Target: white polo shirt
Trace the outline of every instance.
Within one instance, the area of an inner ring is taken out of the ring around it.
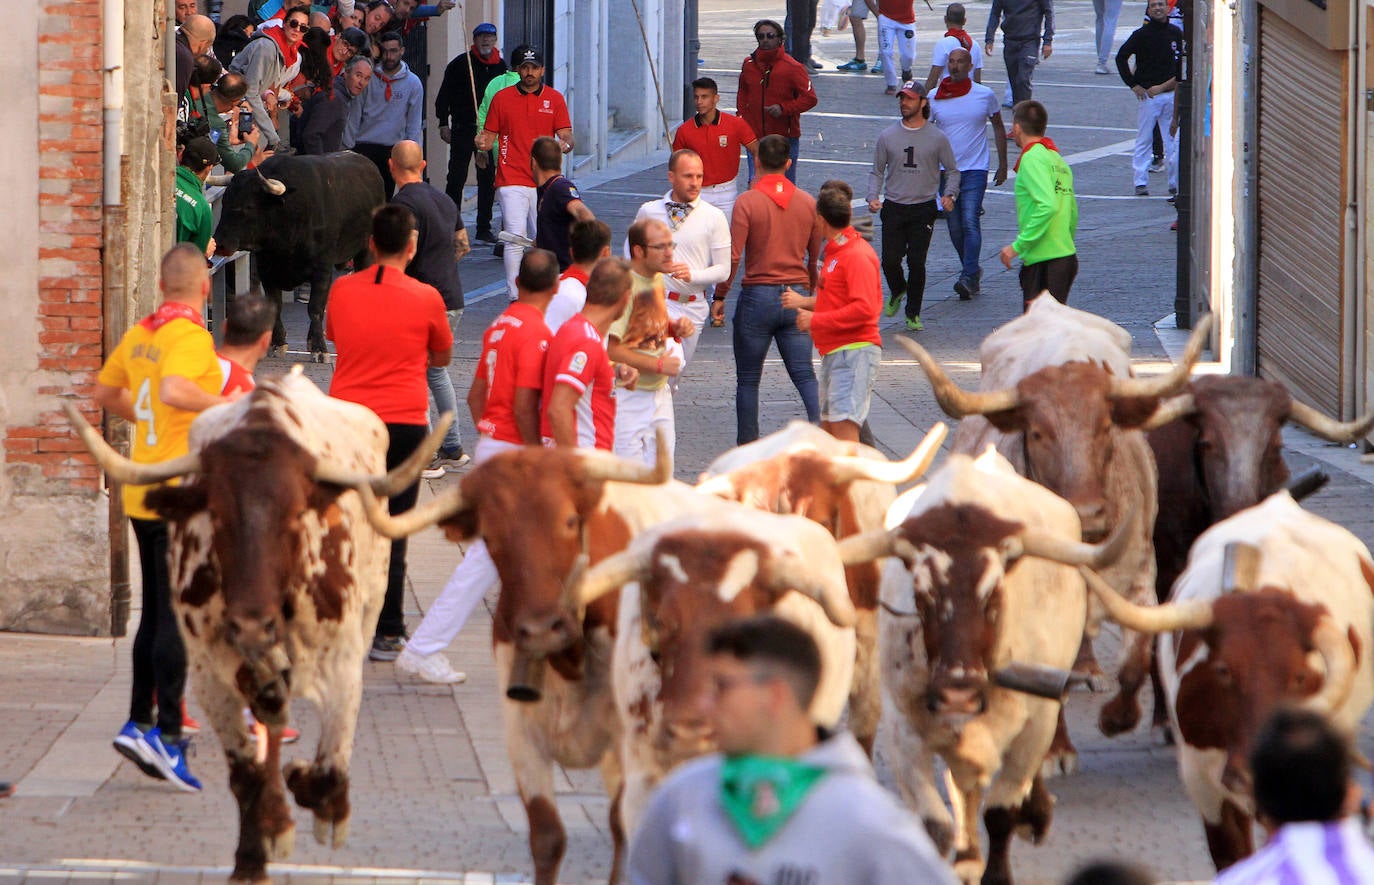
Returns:
[[[653,219],[661,221],[669,227],[674,245],[674,261],[686,264],[691,270],[691,281],[677,280],[665,274],[665,287],[669,293],[701,296],[705,290],[725,281],[729,270],[731,246],[730,223],[722,211],[699,197],[691,203],[692,210],[675,230],[670,220],[666,203],[673,198],[670,192],[662,198],[646,202],[639,208],[635,220]],[[628,241],[625,252],[628,257]]]
[[[977,83],[971,83],[970,91],[962,96],[937,100],[933,91],[931,95],[931,122],[936,124],[949,140],[954,153],[959,170],[989,170],[990,155],[987,137],[987,128],[990,116],[1000,111],[1000,104],[992,89]]]

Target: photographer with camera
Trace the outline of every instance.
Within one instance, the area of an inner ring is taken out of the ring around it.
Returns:
[[[231,71],[224,74],[206,93],[207,99],[196,109],[208,125],[208,136],[216,144],[220,163],[228,173],[236,173],[261,161],[270,153],[259,149],[261,134],[253,124],[252,110],[245,99],[249,84],[241,74]]]

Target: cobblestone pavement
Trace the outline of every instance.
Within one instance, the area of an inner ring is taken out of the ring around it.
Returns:
[[[193,768],[207,787],[194,797],[151,782],[111,751],[109,741],[126,714],[130,641],[15,635],[0,641],[0,779],[18,781],[17,796],[0,802],[0,881],[221,882],[232,855],[237,823],[219,745],[209,732],[197,738]],[[311,841],[308,815],[299,814],[300,836],[291,864],[272,865],[279,881],[510,883],[528,877],[527,829],[502,744],[490,647],[490,598],[448,653],[469,681],[445,688],[397,677],[390,665],[369,663],[353,768],[354,817],[349,846],[330,852]],[[1093,76],[1092,12],[1087,0],[1060,0],[1055,55],[1037,71],[1036,93],[1050,108],[1052,135],[1074,167],[1080,199],[1080,273],[1071,302],[1129,328],[1142,363],[1159,363],[1179,336],[1166,320],[1173,302],[1173,213],[1162,197],[1132,197],[1128,155],[1134,127],[1134,100],[1116,78]],[[1082,753],[1080,772],[1051,782],[1059,814],[1044,846],[1016,845],[1013,863],[1022,882],[1058,881],[1090,857],[1138,858],[1168,879],[1193,880],[1210,877],[1202,833],[1178,783],[1171,752],[1142,731],[1108,742],[1094,728],[1100,696],[1081,693],[1069,698],[1069,725]],[[1009,185],[989,192],[984,220],[986,273],[981,297],[961,303],[952,292],[957,263],[942,226],[933,238],[922,341],[967,386],[976,381],[976,343],[1020,310],[1016,279],[996,263],[996,251],[1014,236],[1014,212]],[[815,78],[821,106],[806,116],[799,184],[814,192],[827,177],[845,178],[863,195],[872,144],[896,111],[877,77],[833,72],[852,52],[851,37],[843,32],[817,38],[817,53],[830,69]],[[728,328],[708,329],[678,395],[678,475],[689,480],[733,442],[733,369]],[[940,414],[919,371],[892,342],[897,324],[885,319],[886,353],[871,422],[883,450],[904,454]],[[1374,542],[1374,522],[1367,503],[1373,473],[1353,452],[1286,431],[1294,471],[1323,462],[1333,477],[1329,487],[1310,500],[1313,509]],[[560,804],[570,835],[562,882],[603,882],[608,869],[607,801],[589,772],[562,773]],[[738,61],[753,45],[748,27],[757,17],[779,17],[781,9],[734,0],[702,0],[703,73],[717,78],[731,106]],[[505,305],[500,262],[481,249],[461,265],[471,302],[464,317],[452,374],[466,390],[483,328]],[[645,171],[580,177],[585,201],[621,236],[639,203],[666,190],[661,156]],[[416,623],[461,556],[432,529],[411,543],[408,617]],[[769,361],[761,415],[765,433],[804,415],[779,362]],[[307,754],[317,731],[310,707],[295,710],[305,739],[285,752],[292,758]],[[921,10],[918,58],[928,62],[937,16]],[[304,305],[288,306],[292,345],[304,344]],[[979,37],[988,5],[971,5],[971,32]],[[1112,661],[1117,643],[1106,629],[1098,655]],[[987,84],[1002,89],[1000,55],[988,68]],[[324,385],[331,367],[312,364],[306,371]],[[1367,754],[1374,745],[1367,721],[1361,742]],[[266,363],[266,372],[284,371],[290,359]],[[465,439],[474,439],[471,420],[462,416]],[[869,60],[878,40],[870,19]],[[1119,37],[1135,24],[1125,14]]]

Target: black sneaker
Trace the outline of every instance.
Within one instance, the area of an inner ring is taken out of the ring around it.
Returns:
[[[378,636],[374,637],[368,657],[369,660],[379,662],[390,662],[395,660],[406,646],[406,638],[402,636]]]
[[[495,244],[498,240],[493,232],[490,228],[478,229],[475,236],[475,240],[482,243]]]
[[[471,459],[461,448],[454,450],[440,448],[435,454],[428,467],[422,471],[422,477],[431,480],[441,478],[445,473],[457,472],[470,463]]]
[[[967,301],[972,299],[976,291],[976,284],[969,277],[961,276],[954,285],[954,290],[959,296],[960,300]]]

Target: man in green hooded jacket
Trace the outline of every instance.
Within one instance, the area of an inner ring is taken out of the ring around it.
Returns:
[[[1066,303],[1078,269],[1074,240],[1078,218],[1072,171],[1046,133],[1048,115],[1043,105],[1033,99],[1017,103],[1013,111],[1012,136],[1022,153],[1015,167],[1015,192],[1018,221],[1018,235],[1015,241],[1001,250],[1001,262],[1010,270],[1014,258],[1019,255],[1023,264],[1020,275],[1024,307],[1046,290],[1062,303]]]

